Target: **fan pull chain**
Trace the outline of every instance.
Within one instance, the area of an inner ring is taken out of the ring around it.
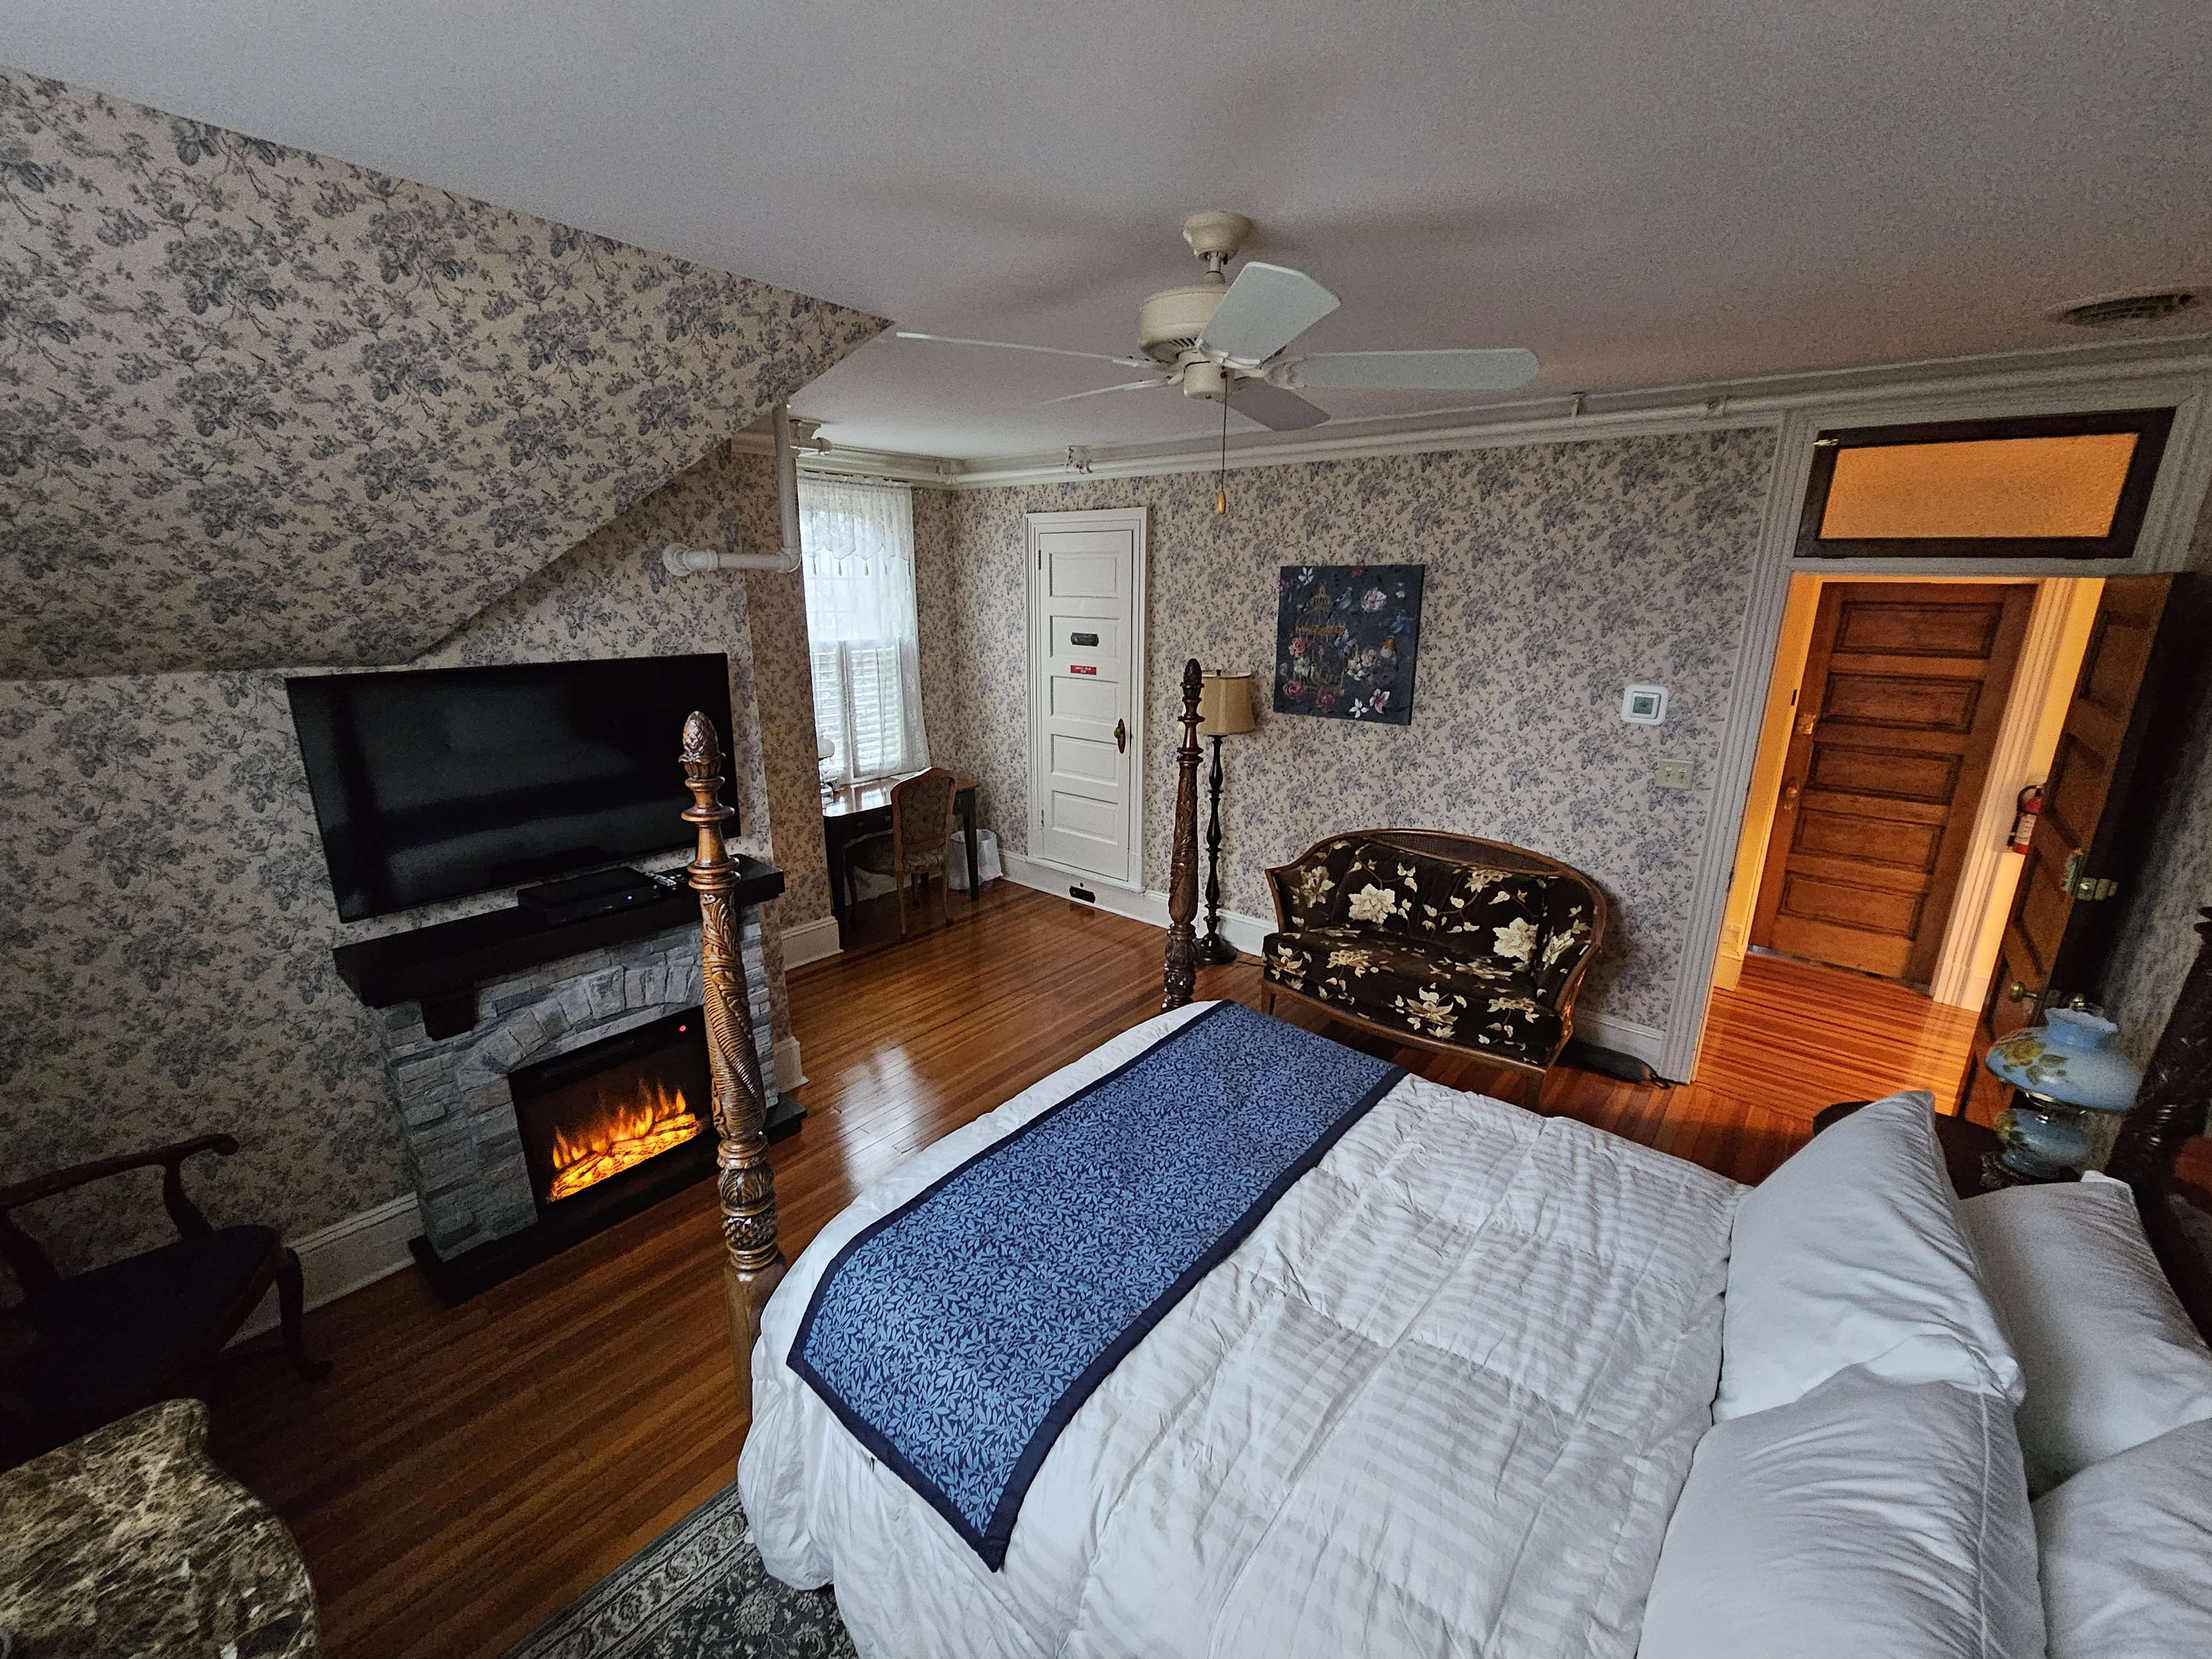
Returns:
[[[1227,425],[1229,412],[1229,395],[1231,381],[1224,373],[1221,398],[1222,414],[1219,459],[1214,512],[1217,516],[1226,515],[1225,470]]]

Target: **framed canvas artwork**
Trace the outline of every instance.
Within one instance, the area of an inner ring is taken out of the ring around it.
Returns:
[[[1425,566],[1407,565],[1288,566],[1281,568],[1273,704],[1274,711],[1402,726],[1411,722]]]

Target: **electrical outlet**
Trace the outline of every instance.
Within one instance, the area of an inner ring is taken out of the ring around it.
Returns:
[[[1654,763],[1652,781],[1654,787],[1678,791],[1690,791],[1693,787],[1693,766],[1688,760],[1662,760]]]

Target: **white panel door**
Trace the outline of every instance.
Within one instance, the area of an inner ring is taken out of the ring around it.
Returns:
[[[1031,855],[1072,872],[1119,885],[1137,886],[1140,872],[1141,679],[1145,548],[1144,509],[1028,514],[1030,586],[1030,780]]]

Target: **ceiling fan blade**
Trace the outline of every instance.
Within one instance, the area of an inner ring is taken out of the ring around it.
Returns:
[[[1319,424],[1330,418],[1326,411],[1289,392],[1259,380],[1242,380],[1231,393],[1230,406],[1238,413],[1276,431],[1299,430]]]
[[[1121,356],[1010,342],[943,336],[902,330],[896,331],[896,337],[905,340],[986,347],[1061,356],[1108,362],[1127,367],[1148,367],[1153,360],[1139,356]]]
[[[1157,378],[1120,384],[1042,400],[1039,407],[1110,393],[1144,389],[1156,389],[1173,384],[1170,380]]]
[[[1448,391],[1498,391],[1516,389],[1534,378],[1541,367],[1534,354],[1521,349],[1398,350],[1322,353],[1298,359],[1294,365],[1295,382],[1301,386]]]
[[[1251,363],[1263,362],[1339,306],[1339,299],[1309,276],[1289,268],[1252,260],[1237,273],[1198,339],[1199,349]]]

